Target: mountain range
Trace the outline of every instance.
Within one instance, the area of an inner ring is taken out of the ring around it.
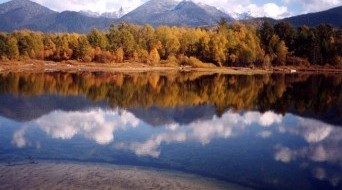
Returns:
[[[142,24],[148,23],[155,26],[158,25],[173,25],[202,26],[213,25],[217,23],[222,17],[227,19],[229,21],[235,20],[230,16],[214,7],[208,5],[202,4],[197,4],[191,1],[186,1],[178,2],[174,0],[151,0],[129,13],[122,17],[120,20],[131,23]]]
[[[125,15],[125,11],[122,6],[118,11],[108,12],[101,13],[97,12],[95,12],[88,10],[84,10],[78,12],[82,14],[85,16],[98,18],[100,17],[116,19],[120,18]]]
[[[28,29],[36,31],[51,32],[75,32],[82,33],[89,32],[92,28],[107,29],[111,24],[116,23],[123,22],[139,24],[150,24],[154,26],[162,25],[183,26],[199,27],[200,26],[214,26],[222,17],[231,22],[235,20],[229,15],[212,6],[202,4],[187,0],[179,2],[172,0],[151,0],[123,16],[118,13],[95,14],[88,11],[77,12],[71,11],[57,12],[49,9],[37,3],[27,0],[13,0],[0,5],[0,31],[9,32],[19,29]],[[266,19],[276,22],[281,21],[287,21],[297,26],[305,24],[310,26],[314,26],[320,23],[328,23],[340,27],[342,26],[342,6],[325,11],[296,16],[279,20],[273,20],[269,18],[248,18],[250,22],[256,21],[261,22]]]

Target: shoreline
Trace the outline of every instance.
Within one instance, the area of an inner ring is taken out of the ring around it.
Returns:
[[[23,164],[10,166],[0,163],[0,189],[19,189],[23,188],[28,189],[52,189],[140,189],[197,189],[201,190],[218,189],[233,189],[246,190],[251,188],[244,187],[237,184],[219,181],[214,179],[176,171],[134,166],[126,166],[96,163],[63,162],[45,161],[40,161],[35,164]]]
[[[328,66],[311,66],[306,68],[297,66],[282,66],[263,68],[231,67],[212,67],[202,68],[170,66],[171,65],[160,65],[154,66],[141,63],[131,63],[127,62],[123,63],[108,64],[100,63],[86,63],[75,61],[69,61],[59,62],[35,60],[27,60],[29,61],[0,62],[0,73],[19,72],[67,72],[111,72],[130,73],[153,72],[164,72],[168,73],[187,72],[218,73],[216,74],[245,74],[249,75],[258,74],[263,74],[282,73],[287,74],[291,73],[294,74],[298,73],[313,74],[342,74],[342,68]]]

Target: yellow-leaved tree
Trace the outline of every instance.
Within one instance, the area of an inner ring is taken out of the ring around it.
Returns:
[[[149,57],[150,55],[150,60],[153,65],[156,64],[158,64],[160,61],[160,56],[156,48],[153,48],[151,51]]]

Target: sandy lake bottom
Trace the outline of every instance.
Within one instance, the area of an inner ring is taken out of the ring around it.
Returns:
[[[37,164],[15,164],[10,166],[5,164],[0,164],[0,189],[140,189],[196,189],[200,190],[211,189],[247,189],[234,184],[224,183],[211,179],[183,173],[170,171],[158,170],[140,167],[118,166],[105,164],[71,163],[40,162]]]

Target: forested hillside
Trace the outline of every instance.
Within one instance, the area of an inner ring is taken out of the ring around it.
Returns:
[[[69,60],[74,60],[86,62],[113,63],[120,63],[125,61],[138,62],[154,65],[168,63],[176,66],[183,65],[189,65],[195,67],[204,67],[210,65],[204,63],[212,63],[218,66],[271,66],[300,64],[304,65],[313,64],[323,65],[328,64],[341,66],[342,62],[342,31],[335,29],[329,25],[320,25],[314,28],[303,26],[296,28],[284,21],[273,26],[266,22],[259,28],[239,23],[229,24],[223,19],[216,28],[195,28],[162,26],[155,28],[149,25],[140,26],[122,23],[112,26],[105,32],[94,29],[89,34],[63,33],[41,33],[24,30],[11,33],[0,33],[0,52],[1,60],[25,60],[30,59],[60,61]]]

